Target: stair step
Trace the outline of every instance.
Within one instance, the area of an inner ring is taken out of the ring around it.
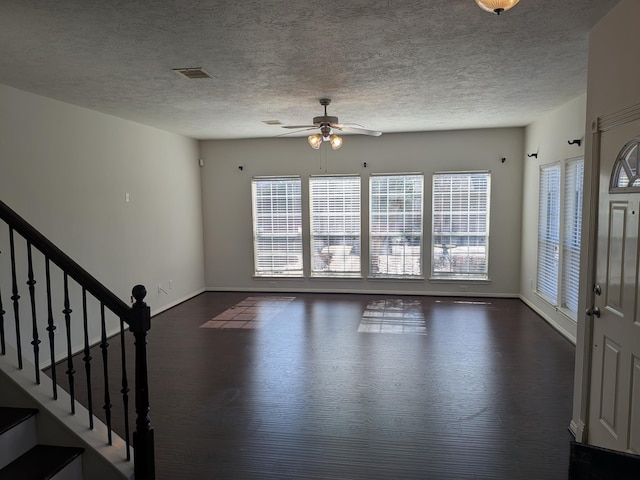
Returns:
[[[36,445],[37,441],[36,415],[39,410],[28,408],[22,408],[0,407],[0,469],[4,467]]]
[[[43,445],[37,445],[15,460],[0,471],[0,480],[47,480],[56,478],[57,474],[62,472],[65,467],[71,463],[82,454],[83,449],[76,447],[66,447]]]
[[[38,409],[28,408],[0,407],[0,435],[8,431],[30,417],[34,416],[38,413]]]

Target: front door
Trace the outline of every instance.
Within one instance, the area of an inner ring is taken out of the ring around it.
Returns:
[[[601,447],[640,454],[640,310],[639,279],[640,155],[640,119],[601,133],[600,141],[600,177],[597,250],[596,255],[596,283],[594,290],[593,325],[591,378],[588,432],[588,443]]]

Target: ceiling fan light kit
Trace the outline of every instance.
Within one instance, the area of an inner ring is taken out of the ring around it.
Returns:
[[[335,150],[339,149],[342,145],[342,141],[343,142],[341,137],[335,134],[331,134],[329,138],[330,143],[332,148]]]
[[[327,98],[322,98],[318,101],[324,108],[324,115],[313,117],[313,125],[304,125],[284,126],[281,128],[294,129],[311,130],[319,128],[321,132],[310,135],[307,139],[310,146],[314,149],[319,149],[323,141],[329,142],[333,150],[341,148],[343,141],[342,137],[334,133],[333,129],[353,133],[374,136],[380,136],[382,132],[367,129],[360,127],[347,126],[339,123],[338,117],[327,115],[327,107],[332,101]]]
[[[499,15],[515,6],[520,0],[476,0],[477,5],[484,10]]]
[[[321,135],[319,134],[313,134],[308,137],[308,142],[311,147],[316,150],[320,148],[323,139]]]
[[[336,150],[341,148],[343,141],[341,137],[335,134],[331,134],[327,136],[324,136],[320,134],[313,134],[308,137],[308,142],[310,146],[314,149],[319,149],[323,141],[329,141],[332,149]]]

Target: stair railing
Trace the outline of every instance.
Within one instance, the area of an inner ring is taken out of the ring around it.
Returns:
[[[35,383],[40,384],[40,333],[37,319],[38,301],[45,302],[47,315],[46,328],[49,344],[53,390],[53,398],[57,400],[56,356],[65,352],[56,352],[54,339],[56,324],[53,308],[53,297],[51,264],[57,266],[62,274],[62,284],[59,288],[62,292],[63,313],[66,336],[66,372],[71,403],[70,412],[75,415],[75,371],[71,335],[73,318],[70,297],[69,280],[75,281],[82,291],[82,327],[84,334],[83,362],[86,374],[89,420],[89,428],[93,429],[93,403],[91,383],[91,360],[89,338],[89,317],[87,305],[87,294],[93,296],[100,306],[100,318],[101,340],[99,344],[102,356],[104,391],[104,409],[108,434],[107,443],[112,445],[111,397],[109,387],[108,358],[108,345],[105,310],[112,312],[120,320],[121,366],[121,388],[127,461],[130,461],[129,394],[125,349],[125,324],[133,334],[135,347],[135,401],[136,427],[133,433],[134,471],[136,480],[150,480],[155,478],[153,429],[150,423],[146,344],[146,335],[150,328],[150,309],[143,300],[147,292],[143,285],[136,285],[132,290],[132,307],[126,304],[4,203],[0,200],[0,217],[8,226],[10,258],[11,306],[3,306],[3,293],[0,284],[0,355],[6,355],[6,335],[9,329],[5,322],[11,314],[4,310],[12,309],[18,368],[23,369],[22,339],[27,328],[21,321],[20,290],[17,279],[20,272],[16,252],[16,233],[26,242],[26,280],[31,317],[31,343],[35,367]],[[37,297],[37,281],[34,272],[34,249],[44,257],[44,280],[46,292],[45,300]]]

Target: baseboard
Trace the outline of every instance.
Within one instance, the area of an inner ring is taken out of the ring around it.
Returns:
[[[157,309],[151,311],[151,316],[153,317],[182,303],[206,291],[206,288],[201,288],[184,296]]]
[[[534,304],[528,299],[524,296],[520,294],[518,297],[522,301],[530,308],[546,321],[547,323],[555,329],[568,340],[575,345],[577,341],[575,335],[570,332],[564,328],[557,322]]]
[[[640,455],[636,455],[610,450],[576,442],[571,442],[570,455],[569,480],[637,480],[640,470]]]
[[[572,419],[569,426],[569,430],[572,435],[577,442],[582,442],[586,439],[585,436],[585,424],[581,421]]]
[[[448,292],[417,290],[360,290],[340,288],[326,289],[328,288],[301,288],[297,287],[289,288],[270,288],[248,287],[206,287],[203,291],[214,292],[240,292],[263,293],[285,293],[289,294],[300,293],[315,293],[319,294],[326,293],[373,295],[427,296],[444,297],[499,298],[519,298],[519,294],[509,293],[483,293],[467,291]]]

